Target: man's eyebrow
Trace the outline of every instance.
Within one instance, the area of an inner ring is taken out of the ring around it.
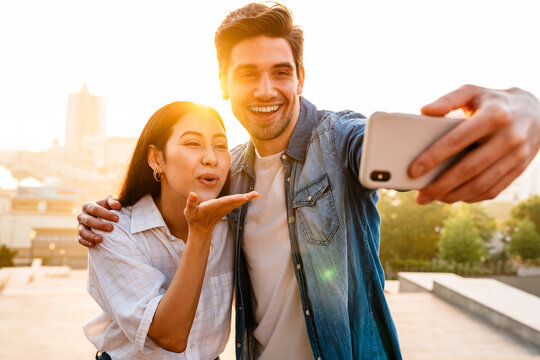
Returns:
[[[235,67],[234,70],[235,71],[248,69],[249,70],[253,69],[257,69],[257,65],[247,63],[249,64],[240,64]],[[273,63],[272,68],[288,68],[292,70],[294,67],[291,63],[287,62],[282,62],[280,63],[274,64]]]
[[[247,69],[256,69],[257,67],[256,65],[252,64],[238,64],[234,69],[234,71],[242,70]]]
[[[276,68],[288,68],[292,70],[293,69],[293,65],[291,63],[287,62],[283,62],[281,63],[275,64],[271,67]]]

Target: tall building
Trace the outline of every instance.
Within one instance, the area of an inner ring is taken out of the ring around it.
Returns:
[[[81,156],[86,156],[84,143],[91,142],[95,143],[106,139],[106,99],[92,94],[85,83],[78,94],[69,94],[67,109],[65,147],[66,151],[71,154],[75,153]]]

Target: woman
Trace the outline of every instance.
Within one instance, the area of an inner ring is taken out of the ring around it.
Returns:
[[[228,175],[230,160],[224,126],[219,114],[213,109],[188,102],[174,102],[158,110],[150,119],[143,130],[137,144],[119,196],[123,209],[115,213],[120,217],[111,233],[101,233],[105,240],[89,252],[88,290],[104,312],[84,325],[85,334],[98,350],[97,359],[215,359],[223,350],[229,337],[233,279],[233,246],[228,224],[223,217],[236,207],[258,196],[255,192],[221,197]]]

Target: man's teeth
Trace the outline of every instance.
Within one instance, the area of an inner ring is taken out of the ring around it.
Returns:
[[[250,107],[250,110],[254,112],[262,112],[264,113],[277,111],[279,109],[279,105],[274,105],[276,106],[272,106],[260,107],[256,106]]]

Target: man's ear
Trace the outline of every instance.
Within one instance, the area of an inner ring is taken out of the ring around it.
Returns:
[[[299,72],[299,76],[297,88],[296,93],[296,95],[301,95],[303,90],[305,75],[304,67],[302,67]]]
[[[220,72],[220,77],[219,75],[221,90],[223,100],[229,100],[229,94],[227,90],[227,81],[224,75]]]
[[[162,169],[163,161],[162,153],[153,145],[149,145],[147,154],[147,160],[150,167],[154,170],[159,172]]]

